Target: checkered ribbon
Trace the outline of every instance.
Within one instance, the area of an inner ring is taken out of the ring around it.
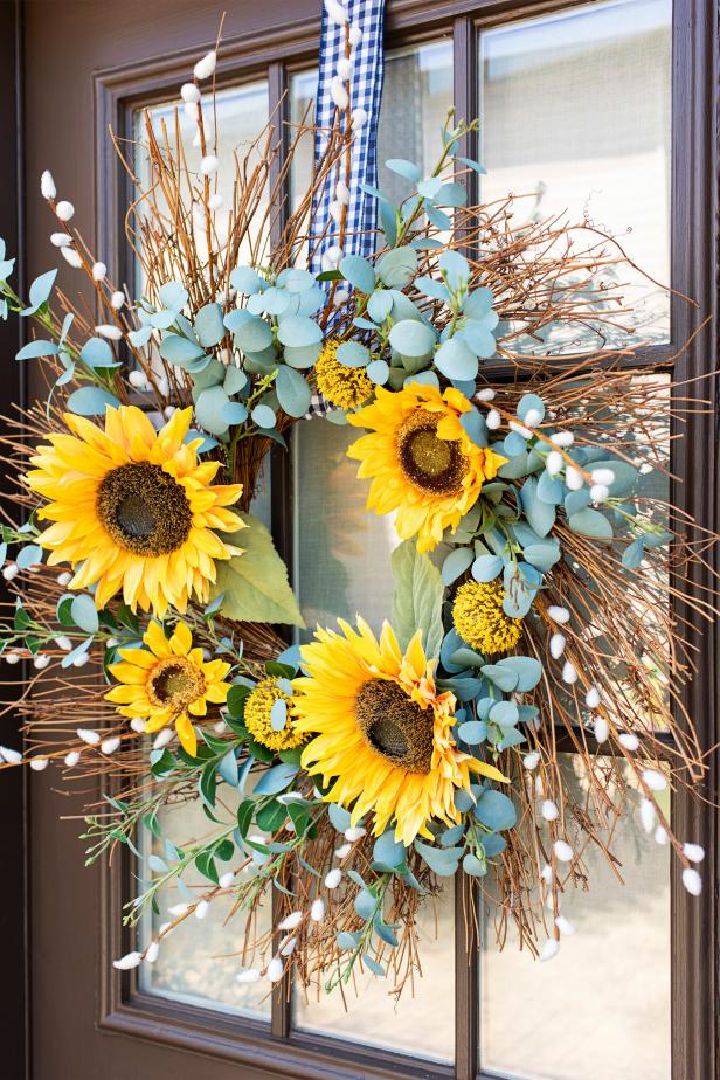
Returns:
[[[377,186],[377,134],[382,90],[384,58],[383,41],[385,0],[348,0],[344,5],[350,26],[361,31],[361,40],[353,46],[349,86],[354,135],[346,223],[346,236],[342,253],[368,256],[374,253],[377,201],[361,189],[363,184]],[[333,80],[338,76],[338,63],[345,57],[346,27],[337,23],[329,13],[340,6],[339,0],[326,0],[322,15],[314,156],[317,164],[327,150],[328,134],[336,114],[332,93]],[[331,216],[330,207],[336,196],[336,187],[343,167],[342,162],[329,173],[327,181],[314,195],[310,233],[311,267],[314,274],[326,268],[327,250],[339,247],[337,227]],[[313,395],[311,412],[323,416],[328,409],[320,395]],[[340,119],[344,127],[344,113]]]

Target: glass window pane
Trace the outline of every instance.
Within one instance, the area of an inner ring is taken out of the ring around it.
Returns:
[[[548,963],[539,963],[525,950],[519,951],[514,933],[510,932],[503,952],[496,947],[493,906],[487,905],[483,926],[481,1009],[481,1065],[486,1072],[527,1080],[670,1080],[671,999],[670,908],[670,847],[660,845],[644,833],[636,815],[631,815],[620,824],[611,843],[625,884],[620,885],[601,852],[588,849],[583,857],[588,870],[589,890],[567,888],[561,910],[576,928],[575,936],[564,937],[559,954]],[[580,788],[586,785],[578,759],[569,758],[566,777]],[[670,813],[668,789],[666,815]]]
[[[357,429],[337,426],[319,418],[296,426],[293,433],[295,510],[295,588],[307,627],[307,639],[316,625],[336,627],[339,616],[352,621],[358,611],[377,630],[390,615],[393,584],[390,556],[397,543],[392,516],[375,516],[366,511],[367,486],[356,479],[357,464],[346,456],[347,446],[361,434]]]
[[[213,180],[213,189],[223,196],[224,206],[215,213],[214,218],[218,247],[226,243],[236,177],[236,156],[241,161],[247,157],[249,172],[260,159],[261,152],[254,144],[268,123],[269,115],[268,87],[264,80],[253,83],[218,91],[213,112],[210,95],[205,96],[204,121],[208,150],[216,155],[220,164]],[[172,153],[175,142],[175,102],[153,106],[149,109],[154,131],[161,147],[168,146],[168,153]],[[202,154],[196,134],[198,129],[195,121],[179,108],[179,128],[187,166],[191,173],[199,174]],[[145,137],[145,110],[138,110],[135,115],[135,166],[142,189],[147,190],[152,181],[143,144]],[[267,206],[267,189],[260,200],[255,214],[256,232],[261,229]],[[239,249],[238,261],[247,260],[250,254],[247,237]],[[198,250],[203,251],[204,225],[195,231]],[[161,197],[157,192],[158,204],[163,205]],[[212,122],[215,114],[217,128]]]
[[[345,449],[361,433],[319,420],[296,425],[293,434],[295,529],[295,585],[307,625],[334,625],[338,616],[350,619],[359,611],[376,630],[390,614],[392,587],[390,553],[397,543],[392,518],[369,515],[365,509],[367,486],[356,481],[357,464],[346,458]],[[378,158],[406,157],[429,169],[442,152],[441,123],[453,101],[453,72],[452,43],[445,41],[388,54],[378,138]],[[292,116],[295,123],[300,122],[315,91],[316,73],[303,73],[292,79]],[[392,199],[408,194],[407,182],[381,167],[380,185]],[[310,156],[296,159],[295,190],[307,183]]]
[[[270,1019],[270,1001],[266,981],[241,985],[236,977],[240,969],[263,965],[259,956],[243,955],[243,940],[246,923],[246,915],[239,911],[228,920],[234,900],[229,896],[212,901],[199,934],[197,922],[192,916],[185,920],[162,941],[158,958],[153,965],[143,964],[139,970],[140,984],[144,991],[175,1000],[248,1017]],[[206,817],[198,800],[163,808],[159,816],[163,840],[153,840],[153,850],[145,853],[146,859],[151,853],[165,859],[164,839],[169,839],[180,847],[219,831]],[[160,914],[148,912],[140,928],[141,947],[145,947],[161,925],[172,918],[169,907],[188,902],[188,894],[173,888],[160,893]],[[208,890],[208,881],[193,867],[183,874],[183,881],[191,892]],[[269,905],[262,904],[255,922],[258,937],[271,930]],[[236,811],[232,796],[229,792],[224,797],[228,816]],[[146,870],[147,879],[152,875]]]
[[[392,578],[389,555],[397,543],[392,518],[369,515],[365,508],[367,488],[356,480],[357,464],[346,457],[347,445],[361,433],[319,420],[297,424],[293,434],[295,532],[295,586],[307,625],[335,626],[338,615],[352,620],[359,611],[376,630],[391,613]],[[406,986],[397,1008],[390,995],[395,980],[357,975],[358,997],[353,986],[347,988],[347,1012],[339,994],[327,996],[322,988],[306,997],[298,990],[296,997],[296,1027],[449,1063],[454,1058],[454,911],[452,891],[447,889],[436,905],[425,905],[419,924],[423,977]],[[427,169],[441,152],[440,125],[452,101],[452,44],[438,43],[388,56],[379,135],[379,158],[408,157]],[[306,74],[292,80],[293,119],[298,122],[314,92],[315,75]],[[408,194],[400,179],[381,167],[380,184],[391,198]],[[296,162],[295,192],[308,181],[309,155]]]
[[[616,0],[502,26],[482,33],[480,47],[482,142],[481,158],[488,171],[483,180],[483,199],[491,200],[508,194],[529,195],[516,215],[518,224],[525,218],[541,219],[567,211],[570,220],[581,221],[584,214],[601,228],[617,234],[628,256],[663,285],[670,282],[669,240],[671,164],[671,0]],[[632,320],[641,342],[669,340],[669,296],[624,265],[611,271],[625,300],[636,310]]]
[[[421,906],[418,921],[418,945],[422,966],[422,977],[405,986],[400,1001],[396,1004],[391,996],[395,983],[391,969],[385,979],[360,972],[346,990],[344,1003],[340,993],[326,994],[322,986],[305,997],[301,990],[296,993],[295,1024],[297,1028],[428,1059],[450,1062],[454,1059],[455,1022],[454,893],[452,879],[445,879],[443,891],[436,902],[429,900]]]

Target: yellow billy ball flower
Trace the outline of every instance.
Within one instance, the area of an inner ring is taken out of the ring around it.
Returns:
[[[516,646],[521,636],[522,619],[508,617],[503,610],[504,590],[500,581],[481,583],[473,580],[464,584],[458,589],[453,608],[453,620],[456,631],[469,646],[484,654],[507,652]]]
[[[345,409],[353,409],[363,404],[372,395],[374,386],[363,368],[355,368],[343,365],[337,358],[337,351],[341,342],[337,340],[326,341],[315,367],[315,372],[318,390],[332,405]]]
[[[110,673],[119,683],[104,696],[117,705],[117,711],[123,715],[146,719],[146,732],[153,733],[168,725],[173,724],[184,749],[193,757],[196,753],[196,737],[191,718],[207,716],[207,703],[222,705],[227,699],[229,684],[224,681],[230,670],[230,664],[220,659],[205,662],[201,648],[194,648],[191,630],[184,622],[178,622],[172,635],[169,639],[160,625],[152,620],[143,637],[145,649],[125,648],[119,650],[120,662],[110,666]]]
[[[244,723],[250,733],[257,742],[269,749],[277,751],[291,749],[301,746],[305,740],[305,736],[297,730],[291,708],[292,698],[282,690],[275,678],[266,678],[258,683],[254,690],[247,697],[244,710]],[[286,704],[286,725],[280,730],[273,730],[271,719],[271,711],[277,700],[284,700]]]

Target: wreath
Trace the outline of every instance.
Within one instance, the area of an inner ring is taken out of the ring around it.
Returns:
[[[271,125],[250,156],[238,157],[232,197],[223,208],[201,89],[216,65],[214,52],[201,59],[181,98],[197,124],[202,164],[192,171],[177,135],[145,118],[147,178],[128,217],[128,237],[145,285],[136,299],[116,285],[73,226],[74,209],[44,172],[41,192],[57,224],[50,241],[93,291],[97,322],[82,301],[54,291],[55,269],[35,279],[24,301],[11,284],[13,261],[0,252],[1,314],[16,313],[39,328],[17,360],[43,362],[48,399],[9,419],[2,453],[19,486],[4,514],[2,558],[15,605],[2,628],[2,657],[22,668],[25,751],[0,748],[4,767],[57,768],[66,782],[99,778],[84,832],[89,863],[123,845],[136,854],[143,830],[156,840],[124,919],[136,928],[145,909],[171,910],[154,936],[114,962],[122,970],[153,960],[178,925],[224,896],[250,917],[273,892],[277,919],[267,934],[248,916],[240,981],[345,983],[358,968],[391,975],[398,995],[419,964],[416,913],[457,873],[477,879],[467,898],[494,902],[499,940],[514,920],[522,944],[549,960],[572,929],[562,910],[567,890],[586,885],[585,852],[597,846],[612,863],[617,818],[637,814],[658,843],[672,845],[688,893],[700,893],[702,848],[672,830],[667,814],[668,789],[701,787],[706,761],[680,697],[694,660],[671,600],[713,618],[713,597],[687,594],[685,583],[714,540],[657,494],[668,475],[668,420],[683,416],[684,400],[661,373],[633,364],[634,325],[620,286],[627,263],[621,249],[587,221],[527,218],[521,197],[468,206],[465,178],[482,167],[459,151],[476,125],[446,120],[441,159],[428,177],[411,161],[388,161],[410,190],[399,207],[374,190],[383,224],[373,257],[344,253],[350,192],[340,178],[352,152],[353,124],[343,99],[310,186],[278,233],[271,211],[278,138]],[[357,434],[349,449],[371,514],[392,515],[399,543],[392,557],[395,591],[387,623],[317,627],[296,645],[280,626],[303,628],[303,618],[269,531],[249,510],[268,452],[284,453],[293,424],[348,424]],[[340,239],[318,274],[305,269],[314,195],[331,181]],[[180,800],[198,800],[209,821],[209,837],[162,845],[162,809]],[[183,876],[198,870],[205,884],[188,888]],[[568,779],[565,751],[573,753],[578,777]]]

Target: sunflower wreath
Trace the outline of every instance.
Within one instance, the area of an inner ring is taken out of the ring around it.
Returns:
[[[419,969],[417,913],[457,873],[478,880],[466,896],[496,904],[498,937],[515,921],[521,945],[549,959],[570,927],[562,913],[567,890],[587,886],[586,851],[597,846],[617,870],[612,838],[618,818],[631,814],[675,852],[688,893],[700,893],[702,848],[673,832],[666,813],[669,788],[701,786],[706,761],[680,697],[694,657],[669,601],[678,600],[708,620],[715,616],[715,594],[686,594],[684,584],[715,540],[657,495],[668,475],[668,425],[684,411],[683,389],[632,363],[633,322],[619,284],[628,265],[620,248],[586,222],[526,219],[515,199],[468,207],[463,178],[481,166],[458,153],[473,125],[446,121],[441,159],[429,177],[406,160],[387,163],[413,188],[398,208],[378,193],[384,225],[373,259],[341,254],[317,276],[304,268],[313,196],[352,152],[352,121],[339,110],[311,185],[279,231],[272,212],[289,166],[275,167],[278,142],[273,124],[248,156],[238,159],[233,195],[223,221],[202,85],[215,71],[211,52],[181,92],[197,123],[202,168],[191,170],[178,134],[145,118],[146,184],[140,189],[126,226],[145,286],[136,300],[112,281],[72,225],[73,209],[44,172],[41,191],[57,224],[51,243],[92,288],[98,315],[54,290],[54,269],[35,280],[25,303],[12,286],[13,259],[0,260],[2,308],[33,321],[40,332],[17,356],[45,365],[48,399],[7,420],[3,457],[18,485],[3,524],[3,573],[15,596],[1,632],[6,664],[21,663],[26,752],[1,747],[3,767],[57,768],[65,781],[93,782],[84,837],[89,863],[120,848],[152,850],[124,916],[132,937],[145,909],[169,913],[162,927],[115,961],[122,970],[153,960],[178,925],[223,897],[246,919],[239,980],[339,986],[361,969],[390,976],[397,995]],[[369,485],[368,511],[395,517],[393,617],[380,628],[340,621],[299,646],[277,628],[304,625],[284,564],[250,505],[270,450],[283,454],[291,425],[306,422],[315,391],[324,397],[326,420],[357,429],[348,453]],[[196,799],[208,818],[208,835],[179,845],[162,836],[163,807]],[[579,767],[580,783],[562,767],[560,730]],[[263,932],[254,916],[272,894],[274,926]],[[345,236],[347,200],[339,199],[340,249]],[[292,136],[289,162],[306,131]],[[197,871],[205,884],[184,884]]]

